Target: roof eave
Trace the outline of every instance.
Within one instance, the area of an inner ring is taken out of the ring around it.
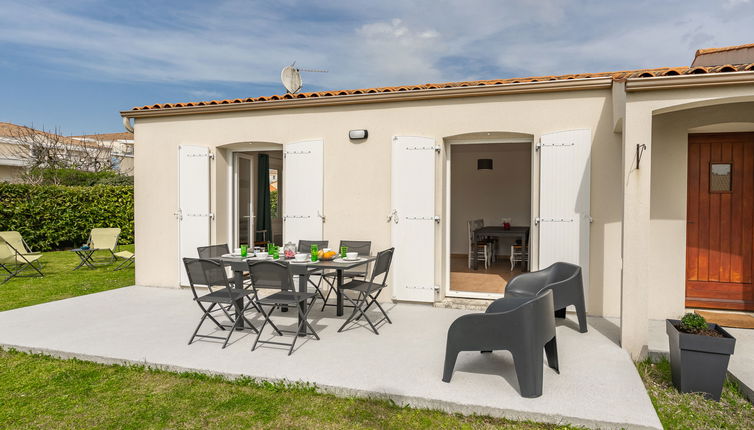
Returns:
[[[357,104],[380,103],[403,101],[501,95],[527,93],[607,89],[612,86],[612,77],[591,78],[515,83],[504,84],[415,90],[380,93],[357,94],[263,101],[196,106],[120,111],[121,116],[127,118],[155,117],[258,110],[313,107]]]
[[[743,72],[725,72],[701,74],[677,75],[671,76],[649,77],[629,78],[626,82],[626,91],[630,92],[656,90],[688,88],[704,86],[737,85],[754,83],[754,71],[747,71]]]

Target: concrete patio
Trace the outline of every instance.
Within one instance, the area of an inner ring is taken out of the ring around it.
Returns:
[[[614,341],[616,326],[603,319],[591,319],[588,334],[578,334],[575,321],[568,319],[557,328],[561,374],[544,367],[544,395],[535,400],[520,397],[510,354],[504,351],[491,354],[461,353],[451,384],[441,382],[446,332],[450,323],[466,311],[407,304],[389,305],[388,311],[395,324],[382,326],[379,337],[362,327],[336,333],[344,318],[336,318],[334,308],[311,314],[322,341],[302,340],[291,357],[281,348],[267,345],[250,352],[253,336],[238,332],[226,350],[217,341],[200,340],[191,345],[185,344],[201,314],[187,290],[132,287],[119,289],[0,313],[0,346],[66,358],[72,357],[104,363],[133,363],[177,371],[193,371],[237,377],[242,375],[260,379],[311,382],[322,391],[339,395],[389,398],[400,404],[467,414],[474,413],[521,420],[572,424],[599,428],[661,429],[661,425],[634,365],[627,354]],[[275,321],[294,321],[291,314],[277,314]]]

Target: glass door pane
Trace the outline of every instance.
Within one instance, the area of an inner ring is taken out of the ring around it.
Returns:
[[[237,199],[237,216],[238,246],[243,245],[248,245],[253,246],[252,232],[254,230],[252,226],[254,220],[252,206],[252,159],[239,156],[237,166],[237,188],[238,192]]]

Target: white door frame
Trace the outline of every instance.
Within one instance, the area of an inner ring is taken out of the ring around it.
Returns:
[[[496,299],[502,297],[503,294],[455,291],[451,290],[450,279],[450,260],[451,254],[450,250],[451,226],[451,161],[451,145],[523,143],[530,144],[531,148],[532,167],[538,154],[533,138],[504,138],[501,139],[445,140],[444,145],[445,158],[444,169],[445,180],[443,181],[444,191],[443,218],[445,222],[443,233],[445,237],[443,253],[444,260],[443,269],[443,290],[446,297],[457,298],[486,299]],[[535,181],[539,171],[531,167],[530,171],[531,179],[530,208],[530,229],[529,252],[530,256],[529,267],[530,271],[538,269],[532,265],[531,254],[538,252],[538,244],[531,239],[535,228],[534,219],[534,204],[538,197],[538,187],[535,187]]]

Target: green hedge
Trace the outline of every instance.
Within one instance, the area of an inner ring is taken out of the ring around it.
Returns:
[[[36,251],[44,251],[75,247],[85,243],[92,228],[101,227],[121,227],[120,244],[134,243],[134,213],[133,186],[123,186],[99,185],[87,187],[79,187],[47,185],[12,184],[0,182],[0,231],[12,230],[19,231],[32,249]]]

